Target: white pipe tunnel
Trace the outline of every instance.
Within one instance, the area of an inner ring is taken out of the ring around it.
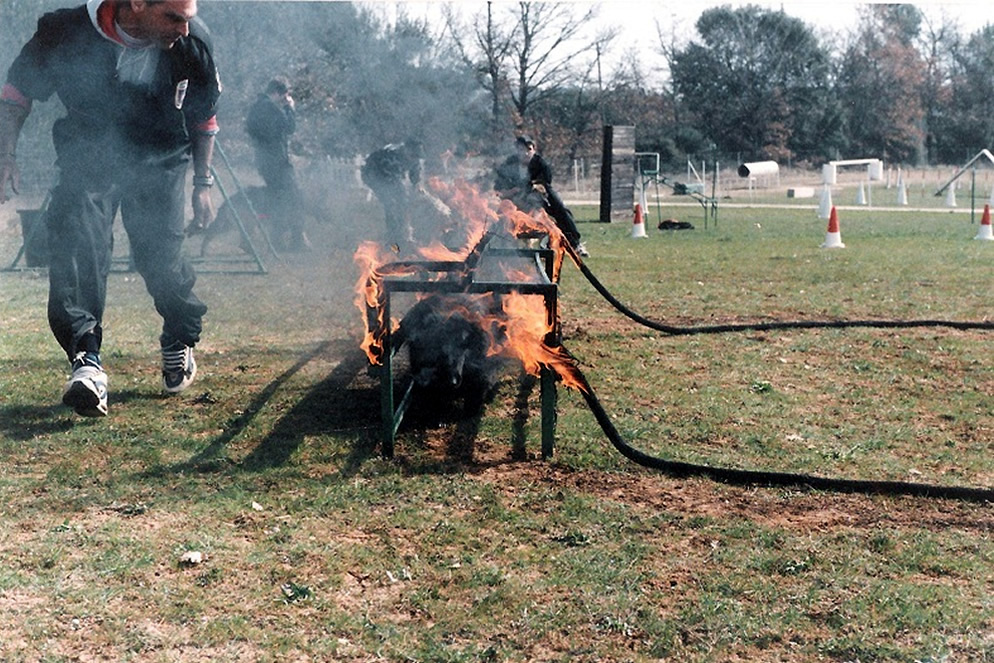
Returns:
[[[776,161],[762,161],[758,162],[742,163],[738,168],[737,172],[739,176],[743,178],[759,176],[774,175],[779,175],[779,167]]]

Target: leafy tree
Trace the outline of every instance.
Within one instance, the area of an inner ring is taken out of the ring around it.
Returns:
[[[855,40],[843,55],[838,80],[838,94],[848,112],[846,126],[850,152],[864,156],[876,156],[895,162],[919,162],[923,157],[925,113],[921,93],[925,78],[925,63],[913,44],[919,33],[921,14],[911,5],[871,5],[866,8]]]
[[[675,94],[698,128],[711,138],[720,151],[741,153],[752,158],[788,159],[798,156],[812,158],[827,152],[838,143],[838,108],[830,93],[830,58],[810,29],[801,21],[778,11],[770,11],[752,5],[733,9],[728,6],[705,10],[696,23],[701,39],[671,54],[671,75]]]
[[[953,66],[950,78],[950,98],[944,114],[936,123],[936,133],[940,140],[936,157],[947,162],[959,162],[971,156],[981,149],[994,147],[994,79],[990,76],[994,68],[994,25],[987,25],[970,36],[965,43],[955,49]]]
[[[694,44],[672,56],[673,84],[686,109],[702,120],[697,125],[711,134],[721,150],[745,153],[750,156],[781,159],[793,157],[798,152],[805,156],[830,137],[833,105],[828,96],[828,58],[804,23],[780,13],[765,11],[754,6],[735,10],[721,8],[703,13],[697,25],[705,44]]]

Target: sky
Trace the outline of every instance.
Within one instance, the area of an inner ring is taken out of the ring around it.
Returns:
[[[620,41],[622,48],[635,49],[644,56],[641,60],[649,65],[644,72],[653,81],[662,76],[662,62],[657,71],[650,71],[653,58],[659,59],[657,24],[661,26],[667,35],[675,29],[677,35],[694,35],[694,24],[702,11],[708,8],[723,5],[740,6],[750,4],[774,10],[780,9],[812,26],[818,35],[844,34],[857,25],[860,8],[870,3],[851,0],[784,0],[780,1],[758,0],[743,2],[732,0],[602,0],[598,22],[605,27],[610,26],[621,29]],[[913,3],[928,17],[938,21],[945,17],[953,20],[960,26],[962,34],[968,35],[994,21],[994,0],[924,0]],[[398,3],[382,1],[374,4],[402,6],[412,16],[426,16],[431,20],[440,21],[442,0],[402,0]],[[452,3],[465,15],[471,15],[485,7],[485,0],[464,0]],[[513,5],[512,0],[494,0],[495,5]],[[596,4],[587,0],[570,0],[579,5]],[[620,61],[621,52],[616,50],[615,55]]]

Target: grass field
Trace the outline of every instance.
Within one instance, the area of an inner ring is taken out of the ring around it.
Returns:
[[[359,238],[378,231],[376,208],[354,199],[312,231],[313,252],[270,263],[266,276],[202,275],[196,290],[211,307],[198,357],[200,377],[187,393],[167,398],[160,390],[156,341],[159,322],[139,278],[127,273],[111,275],[103,357],[110,377],[110,417],[81,420],[58,403],[67,368],[45,322],[46,280],[39,272],[0,273],[0,660],[6,661],[854,661],[988,661],[994,659],[994,519],[990,504],[719,484],[703,479],[675,479],[633,464],[614,451],[578,393],[560,390],[555,456],[541,460],[537,397],[522,406],[519,380],[509,375],[482,417],[401,429],[392,461],[379,457],[379,388],[359,348],[362,319],[352,303],[353,251]],[[800,330],[673,337],[644,328],[615,312],[568,263],[559,293],[564,340],[626,441],[656,456],[715,465],[843,477],[994,488],[994,358],[991,332],[939,328]],[[699,207],[663,210],[695,224],[695,230],[660,233],[650,221],[647,239],[632,239],[629,224],[581,224],[593,272],[617,297],[646,317],[673,325],[784,320],[988,320],[994,242],[972,241],[978,227],[963,213],[844,209],[839,220],[846,249],[820,250],[827,225],[810,210],[728,207],[706,228]],[[20,239],[7,232],[0,247],[5,264]],[[596,218],[595,207],[576,208],[580,219]],[[181,561],[189,551],[203,554],[197,565]]]

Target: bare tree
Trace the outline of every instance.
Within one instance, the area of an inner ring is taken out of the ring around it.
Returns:
[[[492,1],[486,4],[485,17],[477,15],[473,21],[474,29],[466,29],[450,4],[444,7],[444,17],[449,35],[462,60],[475,74],[478,82],[490,97],[491,107],[492,129],[495,135],[500,132],[501,119],[503,116],[501,99],[507,83],[506,63],[511,50],[515,32],[514,25],[502,24],[495,20]],[[473,44],[467,43],[464,35],[470,35]]]
[[[599,6],[591,6],[582,13],[576,11],[577,5],[570,3],[560,3],[521,1],[517,8],[517,28],[518,36],[513,45],[513,63],[514,83],[510,91],[512,102],[519,117],[523,120],[528,116],[531,107],[545,98],[556,94],[562,86],[575,79],[578,68],[589,62],[589,55],[601,51],[616,35],[616,31],[609,31],[591,39],[583,39],[583,33],[598,16]]]
[[[516,125],[526,124],[530,111],[544,100],[559,96],[564,87],[583,88],[589,84],[592,73],[618,32],[612,28],[593,35],[587,34],[598,14],[598,7],[587,5],[582,11],[579,5],[567,2],[558,3],[522,1],[507,7],[490,2],[471,19],[473,28],[466,28],[451,5],[446,7],[445,14],[448,34],[464,62],[474,71],[480,84],[489,93],[495,137],[505,130],[509,115]]]

